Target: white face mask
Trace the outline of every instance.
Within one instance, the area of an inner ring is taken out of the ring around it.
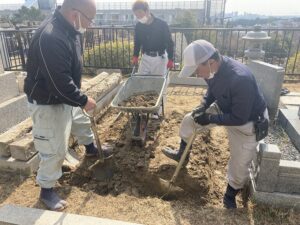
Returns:
[[[76,30],[82,34],[86,31],[86,28],[83,28],[81,24],[81,17],[79,13],[79,22],[78,26],[79,26],[77,30],[76,28],[76,24],[74,20],[74,26]]]
[[[148,18],[145,16],[142,18],[137,20],[141,23],[144,24],[146,24],[148,22]]]
[[[208,62],[210,73],[208,78],[206,79],[210,79],[214,78],[215,72],[212,72],[211,70],[210,63]]]

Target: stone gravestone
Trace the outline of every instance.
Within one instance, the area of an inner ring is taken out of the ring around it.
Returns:
[[[278,109],[278,107],[280,96],[282,86],[284,78],[284,68],[257,60],[252,60],[254,61],[249,60],[248,66],[253,73],[255,77],[259,87],[263,94],[265,98],[267,105],[270,117],[270,119],[274,119]]]

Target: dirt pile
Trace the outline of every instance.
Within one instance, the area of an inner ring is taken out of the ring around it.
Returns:
[[[133,146],[130,134],[129,123],[130,118],[122,117],[117,121],[113,121],[118,112],[111,110],[103,117],[98,126],[101,133],[102,140],[114,144],[114,163],[113,167],[115,171],[114,177],[110,181],[100,182],[93,180],[92,174],[87,169],[95,160],[84,159],[80,167],[73,173],[65,174],[63,181],[63,185],[71,186],[75,185],[86,191],[92,191],[102,195],[110,194],[114,196],[124,193],[138,197],[143,197],[152,196],[159,197],[164,194],[164,189],[160,188],[159,178],[170,180],[175,170],[177,163],[167,158],[161,153],[161,149],[167,146],[174,148],[178,147],[179,140],[175,131],[184,115],[174,110],[169,117],[163,121],[154,120],[149,122],[149,126],[146,145],[142,148],[138,146]],[[187,198],[197,199],[204,204],[210,201],[211,195],[213,193],[214,175],[213,169],[216,161],[212,152],[216,151],[215,147],[211,144],[211,132],[207,131],[198,135],[193,147],[189,163],[187,167],[182,169],[177,180],[176,184],[183,189],[183,192],[177,194],[176,199]],[[110,124],[108,130],[103,130],[101,124]]]
[[[159,95],[155,92],[151,91],[149,92],[137,93],[131,96],[127,99],[119,104],[119,106],[132,107],[148,107],[155,106],[156,103]]]

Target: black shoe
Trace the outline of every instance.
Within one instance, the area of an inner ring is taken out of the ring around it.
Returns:
[[[57,211],[61,211],[67,207],[68,203],[64,200],[61,199],[56,193],[53,189],[54,188],[42,188],[40,194],[40,200],[51,210]]]
[[[233,188],[228,184],[225,195],[224,194],[223,203],[225,208],[229,209],[233,209],[237,208],[236,199],[236,195],[238,194],[239,190],[240,189],[236,190]]]
[[[97,148],[94,143],[92,143],[88,145],[85,145],[86,151],[86,156],[89,157],[97,157],[99,156],[99,152]],[[105,159],[112,157],[113,155],[113,147],[105,144],[101,146],[102,148],[103,154]]]
[[[176,161],[179,162],[182,155],[184,151],[187,144],[182,139],[181,141],[179,150],[174,150],[168,147],[167,147],[161,151],[167,156],[167,157]],[[186,163],[186,165],[189,160],[190,151],[187,155],[185,161]]]

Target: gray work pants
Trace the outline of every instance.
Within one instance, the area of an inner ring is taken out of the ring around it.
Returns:
[[[85,145],[92,143],[94,138],[91,130],[89,118],[83,115],[81,108],[77,107],[73,107],[65,104],[51,105],[38,105],[29,103],[29,110],[33,123],[33,129],[32,131],[34,139],[34,145],[39,154],[41,160],[37,174],[37,183],[43,188],[52,188],[55,184],[62,174],[62,165],[68,148],[69,138],[71,133],[78,138],[78,143]]]

